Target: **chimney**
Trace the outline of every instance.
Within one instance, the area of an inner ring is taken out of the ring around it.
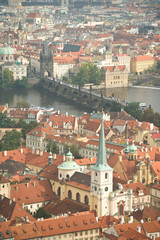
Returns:
[[[7,156],[7,151],[4,151],[4,156]]]
[[[15,198],[13,198],[14,203],[15,202]]]
[[[12,204],[12,200],[10,198],[9,204],[11,205]]]
[[[54,154],[54,159],[56,159],[56,154]]]
[[[23,154],[23,148],[21,148],[20,151],[21,154]]]
[[[68,112],[66,112],[66,117],[68,117]]]
[[[40,151],[40,156],[43,156],[43,151]]]
[[[26,185],[27,188],[29,188],[29,182],[27,182]]]
[[[143,152],[143,146],[141,149],[141,152]]]
[[[137,226],[137,232],[141,233],[141,227],[139,226]]]
[[[130,216],[130,223],[133,223],[133,216]]]
[[[124,224],[124,217],[122,215],[121,220],[121,224]]]
[[[36,155],[39,155],[39,151],[40,150],[36,149]]]
[[[63,155],[63,161],[65,161],[65,155]]]
[[[150,151],[152,151],[152,147],[150,147]]]
[[[90,159],[91,163],[93,160],[92,156]]]
[[[35,149],[33,147],[32,149],[32,154],[34,154],[35,153]]]
[[[21,206],[22,206],[23,209],[24,207],[24,203],[23,202]]]
[[[144,220],[142,219],[139,221],[142,223],[144,223]]]
[[[152,132],[153,129],[153,125],[154,127],[153,123],[150,123],[150,129]]]
[[[35,188],[36,183],[37,182],[33,181],[33,185]]]
[[[122,156],[120,154],[118,157],[120,162],[122,162]]]

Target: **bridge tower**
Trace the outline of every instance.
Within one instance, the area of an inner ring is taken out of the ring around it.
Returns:
[[[43,48],[41,52],[40,53],[40,74],[41,80],[45,77],[49,77],[53,78],[53,55],[52,51],[50,51],[48,47],[48,43],[45,41],[44,45],[43,43]]]

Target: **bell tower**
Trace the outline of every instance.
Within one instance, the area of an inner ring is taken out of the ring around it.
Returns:
[[[97,160],[96,164],[92,167],[91,172],[91,188],[92,204],[92,208],[97,210],[97,216],[99,217],[103,215],[108,215],[109,213],[109,196],[112,191],[113,193],[113,170],[108,164],[106,158],[106,149],[105,145],[104,128],[104,115],[103,113],[101,125],[101,129],[99,141],[99,146]]]

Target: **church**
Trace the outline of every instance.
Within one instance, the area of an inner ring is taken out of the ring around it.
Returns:
[[[105,144],[104,129],[104,114],[102,114],[102,118],[98,152],[96,164],[90,168],[88,172],[84,173],[80,166],[76,163],[73,159],[72,153],[69,151],[65,157],[61,165],[58,166],[58,172],[56,178],[52,178],[51,183],[53,187],[53,191],[58,195],[59,195],[61,200],[67,198],[89,205],[90,210],[96,210],[98,218],[104,215],[110,215],[119,217],[132,211],[132,189],[123,189],[122,185],[118,183],[118,187],[114,188],[113,175],[113,169],[108,165],[107,160]],[[50,152],[49,159],[49,164],[52,165],[52,155]]]

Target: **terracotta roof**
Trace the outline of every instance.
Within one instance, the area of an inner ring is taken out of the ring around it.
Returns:
[[[41,18],[39,14],[35,13],[30,13],[25,17],[28,18]]]
[[[135,183],[123,184],[123,188],[126,189],[132,189],[133,190],[133,194],[136,196],[138,196],[140,191],[141,190],[142,190],[144,195],[150,195],[150,190],[144,185],[140,182]]]
[[[15,184],[11,185],[11,199],[15,198],[15,201],[21,204],[24,203],[25,205],[35,203],[44,202],[49,201],[55,198],[55,196],[52,190],[52,188],[50,182],[47,180],[38,181],[34,180],[36,181],[31,182]]]
[[[136,56],[135,59],[134,57],[132,61],[144,61],[153,60],[155,59],[151,56],[147,55],[138,55],[140,56]]]
[[[115,71],[117,68],[118,67],[119,72],[120,71],[124,71],[126,68],[126,66],[124,65],[119,65],[116,67],[117,66],[106,66],[102,67],[106,70],[109,70],[111,72]]]
[[[145,221],[155,221],[158,219],[156,218],[160,216],[160,210],[153,208],[155,207],[149,206],[151,207],[144,206],[144,209],[142,210],[138,209],[137,211],[133,211],[131,215],[135,219],[138,221],[140,221],[142,219]]]
[[[50,202],[52,203],[47,204],[44,208],[47,212],[52,214],[56,216],[59,215],[70,212],[71,213],[75,213],[80,212],[87,211],[89,210],[89,206],[79,202],[71,199],[65,198],[64,200],[60,201],[57,202],[57,204]]]
[[[99,229],[99,226],[93,213],[87,213],[86,211],[86,214],[73,215],[64,217],[64,216],[56,218],[56,219],[50,218],[52,219],[46,219],[42,221],[37,221],[36,223],[37,227],[41,232],[43,237],[50,236],[59,235],[64,234],[77,232],[94,229]]]
[[[0,184],[5,183],[9,183],[10,182],[9,179],[2,175],[0,177]]]
[[[0,213],[1,215],[9,220],[15,220],[16,217],[25,218],[32,222],[35,221],[35,218],[27,212],[21,207],[21,205],[14,201],[10,200],[10,199],[5,197],[1,195],[0,196]],[[27,219],[26,217],[27,215]]]

